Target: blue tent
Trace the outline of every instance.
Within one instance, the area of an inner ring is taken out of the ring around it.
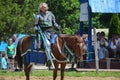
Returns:
[[[7,44],[5,41],[1,41],[0,44],[0,52],[4,52],[5,52]],[[2,54],[0,53],[0,63],[1,61]],[[0,64],[0,70],[1,68],[1,62]]]
[[[7,45],[8,44],[4,41],[1,41],[0,44],[0,49],[1,53],[3,51],[5,51],[5,49]]]
[[[120,0],[89,0],[89,4],[93,13],[120,13]]]

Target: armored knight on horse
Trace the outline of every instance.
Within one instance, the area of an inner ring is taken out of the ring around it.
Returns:
[[[40,26],[42,30],[44,35],[45,35],[48,40],[50,40],[50,44],[53,45],[54,41],[54,39],[58,36],[55,32],[54,27],[56,30],[60,30],[60,26],[56,23],[54,14],[52,12],[48,11],[48,5],[45,3],[41,3],[38,8],[39,14],[35,15],[35,23],[34,28],[37,35],[37,38],[39,38],[38,34],[39,36],[38,29],[38,24]]]
[[[60,34],[58,37],[58,34],[54,31],[53,27],[53,25],[55,29],[60,30],[60,26],[56,23],[55,18],[55,17],[52,12],[48,11],[48,5],[45,3],[41,3],[38,8],[39,14],[33,16],[35,16],[35,23],[34,27],[36,34],[38,44],[39,42],[45,45],[41,47],[43,48],[44,46],[45,50],[45,53],[47,53],[47,57],[48,61],[50,61],[51,62],[53,67],[54,67],[53,78],[53,80],[56,80],[57,74],[57,72],[59,64],[61,65],[61,80],[65,79],[64,78],[64,73],[65,67],[67,63],[67,62],[66,58],[67,59],[66,55],[65,55],[63,50],[65,45],[74,51],[75,55],[77,56],[80,61],[84,58],[82,56],[84,49],[83,51],[84,42],[82,38],[80,37],[82,36],[76,35],[68,35]],[[26,52],[30,47],[31,42],[33,42],[32,37],[29,35],[25,37],[18,42],[17,51],[17,55],[16,53],[18,63],[20,68],[21,67],[23,66],[21,65],[27,62],[21,60],[24,59],[25,55],[21,56],[21,54]],[[26,64],[24,69],[26,77],[26,80],[31,80],[29,79],[30,71],[32,66],[29,62],[28,64]],[[53,60],[54,57],[54,62]],[[22,40],[22,44],[21,42]]]

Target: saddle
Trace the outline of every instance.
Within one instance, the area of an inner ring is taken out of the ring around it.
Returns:
[[[54,33],[56,34],[51,34],[46,32],[42,34],[44,35],[44,36],[47,42],[46,42],[49,48],[50,45],[51,49],[53,45],[56,41],[57,36],[58,38],[58,34]],[[36,48],[41,49],[43,50],[44,48],[44,44],[42,39],[40,35],[39,34],[38,39],[36,37],[35,44],[35,49],[38,49]]]

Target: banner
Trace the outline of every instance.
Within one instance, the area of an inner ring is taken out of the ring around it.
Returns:
[[[88,2],[81,3],[83,2],[81,0],[80,9],[80,21],[88,21]]]

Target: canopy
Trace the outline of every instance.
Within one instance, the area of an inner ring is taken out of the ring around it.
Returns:
[[[0,44],[0,50],[1,52],[6,50],[7,43],[5,41],[1,41]]]
[[[93,13],[120,13],[120,0],[88,0],[89,2],[89,4]]]

